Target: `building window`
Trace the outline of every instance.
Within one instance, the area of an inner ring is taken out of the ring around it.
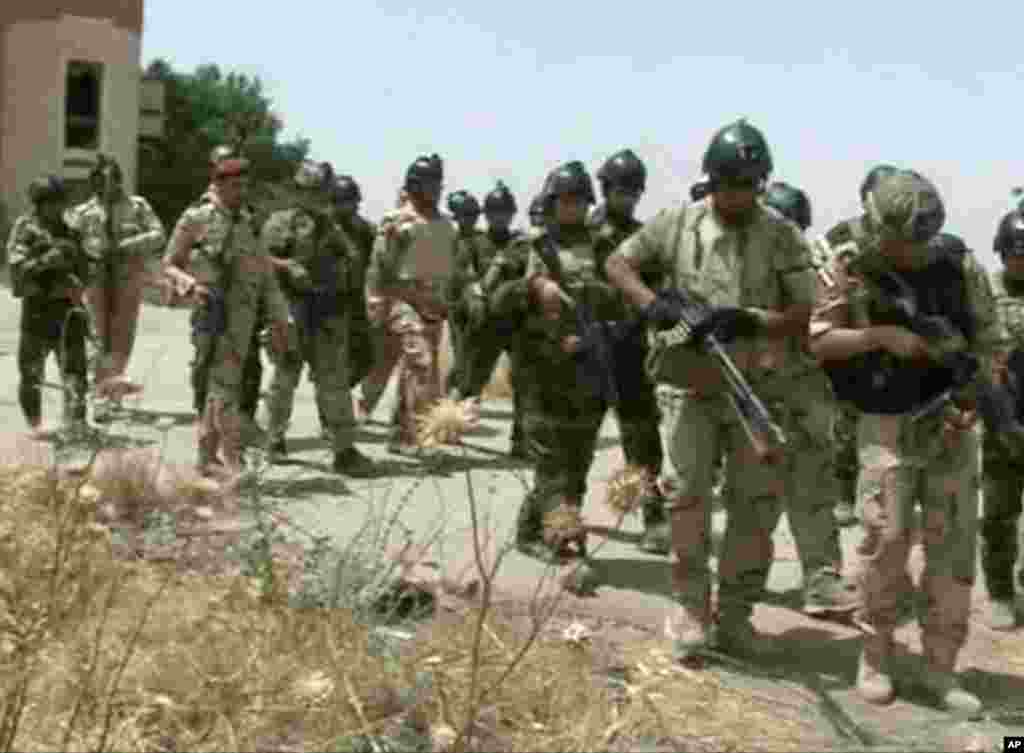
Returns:
[[[71,61],[68,65],[66,78],[65,123],[65,148],[95,150],[99,148],[101,101],[102,64],[78,61]]]

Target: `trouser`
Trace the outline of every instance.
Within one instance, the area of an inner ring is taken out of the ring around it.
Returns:
[[[348,320],[344,315],[321,320],[313,332],[295,331],[291,339],[297,346],[286,354],[272,354],[274,369],[268,400],[268,435],[271,442],[283,439],[291,421],[294,404],[294,397],[304,366],[308,365],[320,417],[331,436],[335,452],[346,450],[353,445],[355,426],[348,369]]]
[[[644,365],[647,354],[646,344],[642,341],[642,333],[617,343],[613,357],[619,403],[614,408],[619,425],[622,447],[627,463],[647,470],[652,480],[656,479],[662,465],[663,455],[659,428],[660,418],[654,385],[647,376]],[[642,507],[645,524],[663,523],[665,517],[664,500],[656,484],[652,484],[651,490],[644,496]]]
[[[447,376],[444,388],[445,393],[449,393],[453,389],[457,388],[465,396],[470,393],[463,392],[470,375],[471,364],[468,362],[471,355],[471,348],[475,345],[472,331],[469,326],[469,321],[464,311],[457,309],[452,309],[448,319],[448,326],[452,357],[452,364]]]
[[[88,386],[88,368],[85,345],[88,328],[86,312],[74,309],[70,301],[41,298],[26,298],[22,304],[18,353],[19,383],[18,393],[19,403],[24,416],[30,424],[37,425],[42,419],[42,384],[44,380],[46,360],[51,352],[57,356],[63,389],[63,420],[85,421],[86,415],[86,394]]]
[[[263,374],[263,366],[260,352],[261,346],[259,326],[257,326],[243,366],[239,400],[239,410],[241,415],[254,421],[258,407]],[[206,387],[210,363],[200,359],[195,334],[193,338],[194,357],[190,364],[190,381],[193,392],[193,407],[196,413],[201,415],[206,401]],[[193,322],[197,314],[193,310]]]
[[[112,289],[108,291],[104,279],[105,272],[102,264],[97,273],[101,282],[88,290],[87,299],[92,313],[94,330],[98,340],[105,348],[109,338],[110,353],[103,353],[97,363],[95,378],[97,384],[110,377],[124,375],[135,344],[145,278],[145,257],[138,254],[115,254],[112,261],[114,279]],[[106,330],[109,315],[110,333]]]
[[[362,382],[362,394],[369,413],[375,408],[386,389],[392,373],[397,366],[402,356],[402,341],[400,337],[391,335],[385,326],[372,326],[370,332],[373,354],[372,362]]]
[[[1024,491],[1024,466],[1005,458],[999,450],[993,450],[987,442],[984,455],[984,510],[980,527],[981,561],[990,599],[998,601],[1011,601],[1014,597],[1014,569],[1017,565],[1020,549],[1019,521],[1022,511],[1022,495]],[[1024,589],[1024,570],[1018,576],[1018,582]]]
[[[428,283],[414,282],[388,295],[373,296],[368,305],[371,311],[371,320],[383,326],[387,344],[385,350],[392,353],[397,349],[399,353],[397,361],[398,372],[397,438],[399,442],[413,444],[418,440],[418,418],[426,414],[441,397],[441,387],[439,354],[444,322],[442,312],[444,308]],[[383,375],[380,371],[377,378]]]
[[[669,385],[659,384],[656,389],[661,420],[661,438],[665,456],[658,482],[670,516],[673,556],[671,579],[675,597],[682,608],[683,619],[707,627],[710,620],[710,575],[712,491],[716,458],[725,451],[727,524],[719,560],[719,616],[722,623],[749,620],[754,604],[762,599],[774,552],[772,535],[780,516],[787,485],[787,473],[776,465],[761,464],[725,395],[704,396]]]
[[[459,377],[460,381],[454,382],[463,397],[479,397],[492,377],[496,366],[503,352],[508,353],[510,377],[513,390],[513,422],[511,439],[514,445],[524,441],[523,420],[523,403],[521,395],[523,391],[521,361],[516,344],[516,339],[512,336],[503,336],[492,327],[482,327],[466,331],[464,345],[464,368]]]
[[[859,466],[857,452],[857,431],[858,411],[848,403],[839,403],[837,408],[833,431],[833,451],[834,475],[837,482],[836,494],[840,502],[854,503],[856,498],[857,476]]]
[[[912,587],[907,565],[913,535],[915,503],[922,505],[923,541],[926,562],[920,585],[929,605],[921,618],[922,641],[927,653],[953,658],[967,639],[971,590],[975,575],[975,542],[980,484],[977,428],[960,433],[956,442],[944,441],[938,418],[911,424],[909,417],[863,414],[858,425],[858,453],[859,457],[858,502],[862,510],[865,538],[858,548],[863,604],[856,617],[866,630],[885,637],[895,630]]]
[[[608,406],[605,402],[587,394],[577,386],[575,363],[567,359],[546,363],[537,353],[525,352],[522,378],[523,427],[534,472],[533,486],[521,506],[517,526],[517,538],[521,541],[540,540],[543,534],[544,516],[564,505],[578,509],[582,507],[587,485],[587,478],[594,456],[601,425]]]

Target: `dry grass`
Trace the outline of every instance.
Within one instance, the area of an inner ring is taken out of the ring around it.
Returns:
[[[225,568],[195,568],[179,553],[163,562],[119,557],[110,532],[99,520],[135,521],[158,509],[175,515],[179,528],[187,512],[220,505],[217,495],[139,452],[96,456],[89,479],[64,479],[41,463],[10,466],[0,473],[0,750],[346,750],[401,733],[431,740],[434,750],[563,750],[624,749],[641,737],[674,738],[690,750],[797,750],[801,729],[780,723],[771,704],[722,687],[714,677],[675,669],[659,651],[661,641],[633,644],[615,660],[592,641],[570,641],[550,617],[556,604],[537,596],[525,621],[492,609],[492,584],[502,559],[485,560],[487,529],[477,520],[471,480],[467,477],[483,592],[423,626],[402,652],[388,655],[373,647],[374,635],[346,609],[296,609],[288,606],[287,577],[279,578],[274,592]],[[624,667],[624,685],[618,688],[605,681],[610,662]],[[275,556],[274,567],[293,572],[297,563]],[[185,548],[202,547],[193,538]]]

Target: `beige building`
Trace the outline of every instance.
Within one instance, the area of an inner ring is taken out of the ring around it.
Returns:
[[[0,0],[0,205],[6,206],[7,222],[27,207],[25,188],[33,178],[47,171],[77,182],[85,178],[99,151],[114,155],[121,164],[129,191],[135,186],[139,133],[157,136],[162,122],[162,89],[158,82],[141,81],[141,42],[144,0]]]

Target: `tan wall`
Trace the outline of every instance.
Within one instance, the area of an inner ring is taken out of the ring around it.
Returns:
[[[0,115],[0,195],[12,213],[23,211],[26,205],[24,190],[28,183],[42,172],[60,173],[69,178],[82,177],[84,170],[70,165],[96,159],[94,152],[64,150],[64,99],[67,62],[74,60],[98,62],[104,65],[101,100],[100,150],[115,156],[123,168],[126,187],[132,191],[135,185],[139,107],[141,36],[138,30],[126,28],[108,19],[62,16],[55,20],[19,21],[0,29],[0,89],[5,95]],[[135,5],[113,2],[109,5]],[[98,1],[82,5],[101,5]]]
[[[22,21],[39,20],[55,20],[60,16],[65,14],[88,18],[111,19],[116,26],[141,33],[143,26],[144,0],[1,0],[0,5],[0,26]]]

